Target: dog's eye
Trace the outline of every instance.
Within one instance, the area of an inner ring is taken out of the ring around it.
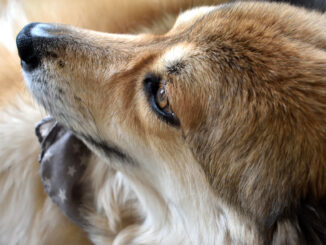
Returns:
[[[157,105],[159,108],[160,109],[166,113],[173,113],[170,108],[169,105],[168,97],[167,97],[165,89],[165,85],[164,85],[161,83],[157,91],[156,96],[156,101]]]
[[[145,88],[149,103],[155,112],[160,118],[169,123],[176,126],[180,125],[179,121],[172,110],[171,109],[169,102],[168,96],[166,92],[166,82],[162,81],[161,78],[153,74],[150,74],[145,77],[144,82]]]

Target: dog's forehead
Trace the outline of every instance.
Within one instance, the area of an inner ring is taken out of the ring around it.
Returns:
[[[185,37],[182,41],[172,45],[167,48],[160,56],[154,67],[157,71],[167,70],[168,72],[175,71],[180,71],[179,67],[184,67],[185,62],[189,64],[190,59],[197,54],[201,53],[199,47],[191,40],[190,36],[183,36]],[[205,6],[192,9],[184,12],[180,14],[170,32],[170,35],[175,38],[177,36],[181,36],[183,31],[186,31],[191,29],[190,27],[199,20],[207,15],[220,9],[224,8],[230,4],[222,4],[218,6]]]

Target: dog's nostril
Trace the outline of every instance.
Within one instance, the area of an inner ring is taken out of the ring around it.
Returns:
[[[35,67],[38,65],[39,61],[38,55],[35,51],[33,44],[33,39],[31,33],[31,29],[35,27],[38,23],[32,23],[27,25],[21,30],[17,36],[16,42],[18,50],[18,53],[22,61],[29,65],[33,67]]]
[[[18,50],[19,57],[21,58],[23,64],[30,68],[34,68],[39,65],[41,56],[44,52],[40,51],[40,43],[46,41],[44,40],[52,36],[50,34],[48,31],[51,29],[51,25],[47,24],[39,23],[30,23],[21,30],[17,36],[16,42]]]

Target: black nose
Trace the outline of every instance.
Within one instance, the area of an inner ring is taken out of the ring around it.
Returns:
[[[21,58],[22,64],[24,63],[32,68],[35,68],[39,63],[39,58],[37,52],[34,48],[33,44],[33,40],[32,36],[31,31],[38,23],[31,23],[27,25],[19,32],[17,36],[16,41],[19,57]]]
[[[39,23],[30,23],[21,30],[17,36],[16,41],[18,52],[23,68],[27,68],[32,69],[36,68],[40,63],[41,57],[44,52],[43,52],[41,48],[47,39],[49,39],[51,36],[48,31],[51,29],[51,25],[47,24]]]

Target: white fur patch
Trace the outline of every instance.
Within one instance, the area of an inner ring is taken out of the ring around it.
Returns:
[[[188,58],[189,56],[192,52],[191,52],[194,48],[191,44],[187,43],[182,43],[175,46],[174,46],[165,53],[162,57],[160,64],[162,64],[166,67],[169,67]]]

